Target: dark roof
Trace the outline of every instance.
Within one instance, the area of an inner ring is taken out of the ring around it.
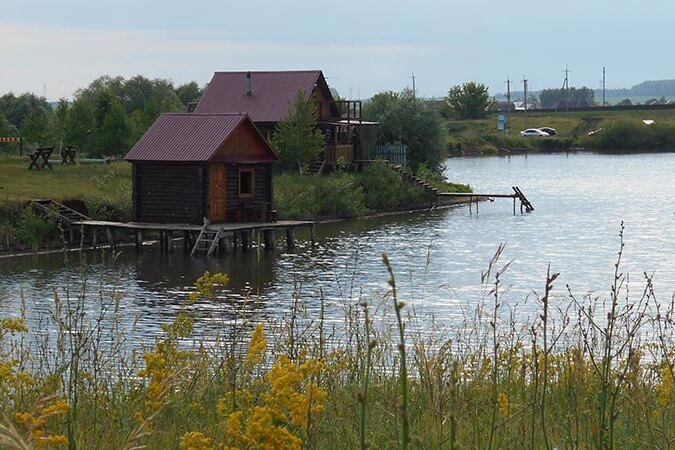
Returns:
[[[238,127],[248,125],[259,141],[269,150],[270,156],[267,161],[278,161],[279,159],[246,114],[207,114],[185,113],[163,113],[153,124],[126,155],[124,159],[131,161],[195,162],[205,162],[210,160],[223,145],[233,134]],[[240,159],[236,162],[247,162]]]
[[[332,100],[332,96],[323,75],[319,69],[310,71],[216,72],[211,80],[195,110],[196,113],[247,113],[254,122],[278,122],[286,118],[290,108],[296,100],[299,90],[309,99],[316,85],[324,90],[328,98]],[[251,74],[252,95],[247,94],[247,73]]]

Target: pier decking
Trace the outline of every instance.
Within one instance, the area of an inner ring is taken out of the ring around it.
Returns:
[[[263,236],[265,249],[270,252],[274,248],[274,232],[279,231],[285,231],[288,250],[292,250],[295,246],[295,229],[308,227],[312,246],[315,240],[315,221],[290,221],[235,223],[218,223],[205,225],[165,223],[118,222],[110,221],[80,220],[70,222],[73,227],[80,227],[91,231],[92,246],[96,249],[98,232],[103,231],[108,242],[113,248],[116,244],[115,230],[121,230],[134,234],[136,248],[141,250],[143,242],[143,232],[158,232],[160,248],[165,251],[172,251],[174,238],[178,237],[183,239],[183,246],[187,252],[192,250],[200,232],[205,229],[218,234],[219,238],[218,246],[221,251],[230,251],[225,239],[230,238],[235,249],[240,242],[243,251],[250,250],[252,241],[255,236]]]
[[[472,212],[472,204],[476,201],[476,211],[478,211],[478,201],[491,200],[495,198],[509,198],[513,199],[513,214],[516,215],[516,200],[520,200],[520,213],[534,211],[534,207],[523,193],[518,186],[512,186],[513,193],[505,194],[493,194],[471,193],[457,193],[439,192],[435,194],[439,198],[454,198],[467,199],[469,204],[470,210]]]

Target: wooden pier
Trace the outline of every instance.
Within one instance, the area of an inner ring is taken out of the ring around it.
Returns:
[[[209,233],[213,236],[209,241],[209,247],[200,249],[209,255],[217,251],[224,253],[230,252],[240,246],[243,251],[250,251],[254,240],[260,245],[264,245],[265,251],[273,251],[276,231],[285,231],[287,250],[292,251],[296,246],[295,230],[299,228],[308,228],[311,244],[315,244],[315,221],[282,221],[266,223],[207,223],[203,225],[123,222],[84,220],[71,222],[72,227],[79,227],[84,230],[90,229],[92,245],[96,249],[100,233],[113,249],[116,245],[116,233],[125,232],[127,236],[132,233],[137,250],[141,250],[144,242],[144,233],[152,233],[156,235],[162,251],[170,252],[174,251],[174,242],[176,238],[183,241],[183,249],[187,252],[194,254],[200,250],[199,243],[205,233]]]
[[[467,199],[471,213],[473,203],[476,202],[476,211],[478,211],[478,205],[479,201],[491,200],[497,198],[509,198],[513,200],[513,214],[516,215],[516,204],[518,199],[520,202],[520,213],[534,211],[534,207],[527,198],[517,186],[512,186],[513,193],[505,194],[491,194],[469,193],[454,193],[440,192],[435,195],[440,198],[446,198]]]

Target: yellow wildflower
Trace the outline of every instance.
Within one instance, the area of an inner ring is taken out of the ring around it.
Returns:
[[[498,406],[498,410],[501,415],[507,417],[510,415],[510,407],[508,398],[507,394],[502,392],[503,393],[500,393],[497,400]]]
[[[267,342],[263,326],[262,324],[258,324],[253,331],[249,345],[245,363],[250,370],[262,361],[265,353],[266,352]]]
[[[179,448],[182,450],[214,450],[212,439],[206,436],[200,432],[195,431],[191,431],[185,433],[181,438],[179,444]]]

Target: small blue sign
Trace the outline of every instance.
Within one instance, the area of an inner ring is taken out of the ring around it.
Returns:
[[[506,121],[506,117],[504,112],[500,111],[498,114],[498,131],[505,131]]]

